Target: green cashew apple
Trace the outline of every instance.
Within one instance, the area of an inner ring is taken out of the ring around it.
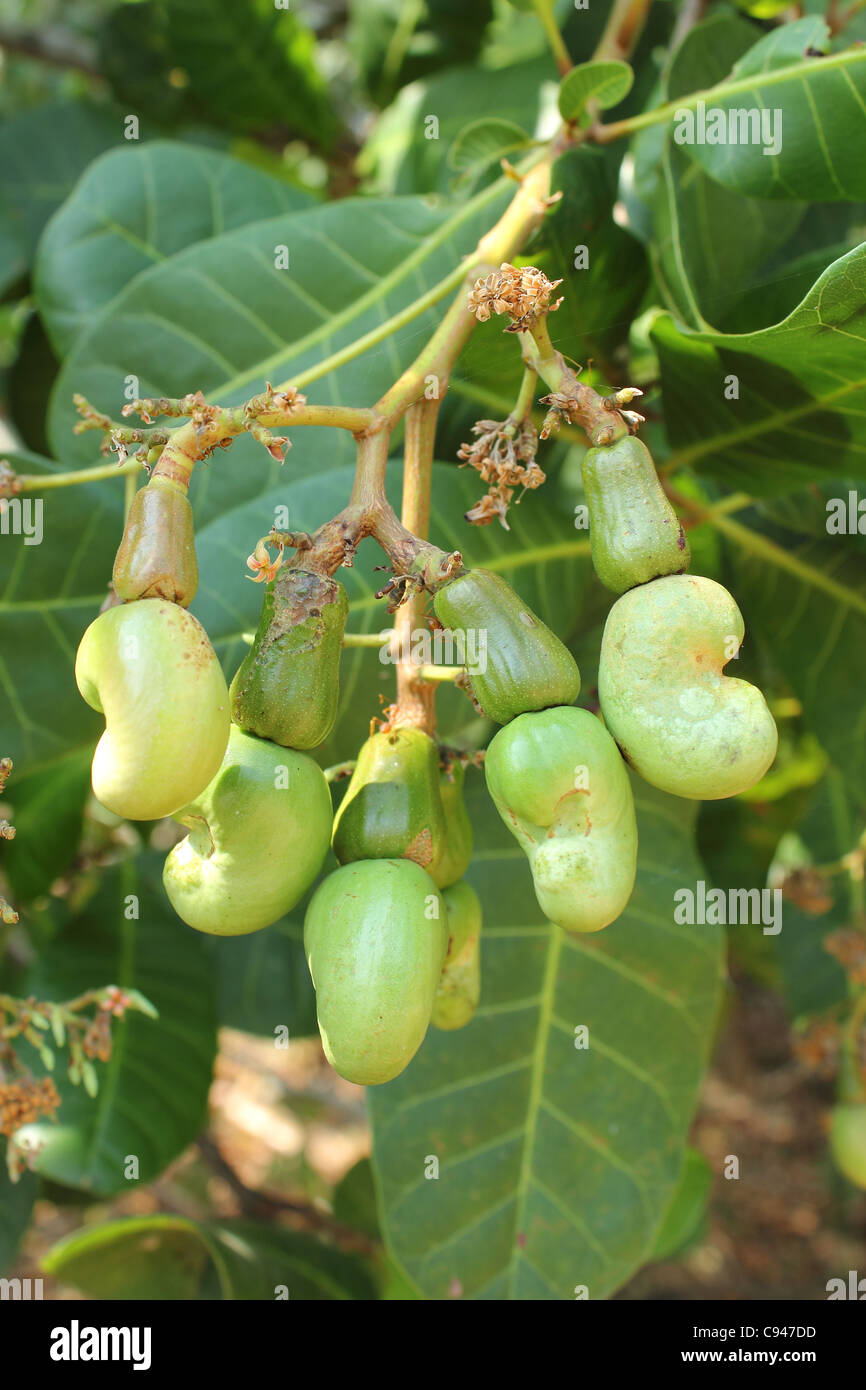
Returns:
[[[690,799],[718,799],[738,794],[758,782],[774,761],[777,747],[777,728],[761,692],[749,683],[723,675],[724,666],[738,651],[744,635],[744,621],[731,595],[722,585],[701,576],[667,576],[625,593],[611,608],[603,634],[599,673],[599,696],[605,723],[628,761],[645,780],[661,789]]]
[[[438,882],[438,868],[446,849],[446,825],[440,790],[439,751],[433,739],[417,728],[399,727],[387,732],[376,732],[362,745],[350,783],[334,820],[333,849],[340,864],[366,859],[413,859]]]
[[[267,587],[254,642],[231,683],[232,717],[239,727],[286,747],[309,750],[321,744],[330,734],[338,713],[341,647],[348,614],[348,598],[344,586],[329,577],[297,567],[282,569]]]
[[[856,1186],[866,1189],[866,1103],[860,1102],[838,1103],[831,1112],[830,1147],[833,1160],[838,1170]]]
[[[183,921],[197,930],[220,936],[244,935],[269,925],[292,909],[317,878],[329,846],[331,826],[331,795],[322,770],[309,756],[251,736],[232,726],[223,762],[210,784],[188,805],[175,813],[175,819],[190,830],[187,838],[173,848],[164,863],[163,882],[171,904]]]
[[[591,447],[584,456],[582,470],[585,493],[589,511],[592,561],[598,577],[605,586],[618,594],[663,575],[682,573],[689,568],[690,554],[688,543],[675,511],[661,487],[650,452],[639,438],[627,436],[606,447]]]
[[[204,629],[191,614],[171,601],[148,599],[109,608],[93,621],[83,635],[76,658],[75,675],[80,693],[88,704],[105,715],[106,728],[96,748],[92,765],[92,786],[97,799],[112,812],[127,819],[150,820],[169,815],[194,799],[214,777],[225,751],[229,732],[228,693],[223,673]]]
[[[318,1022],[325,1053],[335,1070],[346,1079],[362,1085],[377,1085],[393,1079],[405,1069],[424,1039],[430,1020],[447,944],[446,908],[438,889],[424,870],[410,860],[361,860],[338,869],[319,885],[308,907],[304,928],[305,950],[315,990]]]
[[[480,938],[482,922],[481,904],[476,893],[464,879],[443,890],[448,934],[447,951],[435,997],[431,1022],[441,1030],[455,1030],[463,1027],[471,1020],[480,999]]]
[[[458,663],[466,665],[476,701],[489,718],[502,725],[524,712],[571,704],[580,692],[580,675],[573,656],[555,634],[526,606],[507,582],[493,572],[478,568],[458,575],[435,593],[433,610],[441,624],[454,633],[464,650],[458,653]]]
[[[499,814],[528,856],[538,903],[546,917],[570,933],[596,932],[613,921],[625,910],[634,885],[637,855],[637,831],[631,783],[618,749],[599,719],[583,709],[567,707],[523,715],[497,733],[487,749],[485,768],[488,787]]]
[[[436,884],[444,889],[463,877],[471,860],[473,845],[473,831],[466,808],[463,793],[465,766],[456,759],[440,772],[440,793],[445,822],[445,844],[443,853],[434,873]]]
[[[158,475],[135,494],[114,564],[113,585],[118,596],[125,601],[152,598],[163,598],[187,608],[191,603],[198,587],[198,569],[194,542],[193,513],[186,491],[170,479]]]

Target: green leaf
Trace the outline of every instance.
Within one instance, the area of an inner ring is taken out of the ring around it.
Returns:
[[[337,1185],[333,1195],[333,1208],[335,1218],[345,1225],[350,1226],[375,1239],[380,1239],[379,1224],[372,1164],[369,1158],[363,1158],[352,1166]]]
[[[210,961],[202,938],[179,922],[168,905],[158,878],[159,862],[139,859],[102,871],[99,891],[51,944],[27,980],[27,992],[42,1000],[62,1001],[96,986],[111,984],[138,989],[159,1011],[158,1023],[133,1011],[112,1024],[113,1052],[108,1063],[96,1063],[100,1094],[92,1101],[81,1088],[72,1087],[59,1065],[55,1077],[62,1099],[55,1124],[45,1120],[23,1127],[22,1136],[43,1146],[34,1163],[38,1172],[58,1182],[107,1196],[153,1180],[195,1137],[204,1118],[216,1047],[214,993]],[[130,1158],[138,1160],[138,1177],[125,1176]],[[126,916],[136,905],[139,917]]]
[[[36,301],[57,351],[67,352],[84,327],[143,270],[165,261],[190,246],[255,221],[311,205],[311,196],[245,163],[221,153],[174,141],[156,141],[110,151],[92,164],[47,227],[39,245],[35,276]]]
[[[43,498],[34,492],[10,501],[10,533],[0,539],[0,703],[0,745],[16,764],[16,777],[71,750],[92,747],[102,728],[102,719],[77,696],[73,674],[76,648],[86,625],[99,614],[123,522],[123,489],[115,482],[46,489]],[[10,453],[2,455],[18,473],[60,472],[58,464],[29,455]],[[37,511],[29,511],[31,536],[15,532],[13,504],[20,501],[22,526],[29,516],[23,505],[41,503],[41,542],[34,545]],[[62,699],[62,719],[58,715],[58,698]]]
[[[824,272],[799,306],[778,325],[746,334],[680,331],[666,315],[655,319],[651,335],[660,357],[667,432],[676,450],[675,462],[711,474],[726,486],[758,495],[789,491],[821,478],[866,477],[866,412],[863,408],[865,380],[863,342],[866,331],[866,244],[840,258]]]
[[[359,157],[359,171],[378,193],[396,193],[446,191],[449,182],[448,151],[466,125],[482,111],[488,119],[507,120],[536,137],[551,134],[555,126],[556,107],[549,99],[555,92],[556,68],[551,56],[545,55],[512,65],[504,70],[460,67],[448,69],[403,88],[379,118]]]
[[[502,180],[460,207],[431,207],[421,199],[347,199],[322,207],[261,221],[187,248],[138,276],[77,341],[58,378],[53,397],[50,434],[59,457],[69,466],[84,465],[95,454],[92,435],[72,436],[76,390],[116,418],[127,398],[127,377],[135,377],[143,396],[177,396],[196,389],[224,403],[239,402],[263,388],[266,379],[277,383],[309,370],[408,306],[450,272],[504,206],[511,193]],[[409,363],[443,311],[438,303],[344,364],[304,389],[310,398],[361,404],[373,401]],[[228,469],[219,457],[198,472],[195,485],[199,521],[225,510],[239,495],[253,496],[284,478],[280,465],[248,437],[234,444]],[[323,448],[320,430],[296,430],[286,472],[292,474],[351,461],[353,442],[345,431],[334,431]],[[275,266],[288,253],[288,269]]]
[[[766,645],[803,707],[803,719],[844,778],[850,795],[859,804],[866,802],[866,746],[863,735],[863,687],[866,682],[866,575],[861,557],[840,536],[818,540],[768,528],[743,524],[751,519],[747,513],[744,520],[718,519],[720,532],[735,547],[736,591],[746,619],[747,631]]]
[[[720,992],[723,941],[716,927],[678,927],[673,920],[673,892],[703,876],[691,844],[694,807],[636,782],[641,852],[635,893],[625,914],[601,934],[571,938],[540,918],[525,857],[488,805],[479,781],[469,795],[477,852],[467,878],[482,895],[485,919],[482,941],[482,998],[476,1017],[457,1037],[432,1031],[403,1077],[368,1092],[374,1128],[374,1156],[387,1246],[428,1298],[570,1300],[582,1284],[596,1300],[617,1289],[647,1258],[679,1175],[682,1150],[711,1041]],[[589,1048],[576,1048],[575,1030],[583,1024],[589,1028]],[[426,1176],[438,1158],[438,1178]]]
[[[550,187],[564,194],[546,219],[543,231],[551,253],[545,268],[549,278],[564,280],[559,291],[565,298],[550,325],[558,349],[585,362],[588,356],[604,364],[606,354],[627,339],[630,321],[647,281],[647,262],[643,247],[630,233],[613,222],[612,211],[616,198],[616,172],[603,152],[586,147],[568,152],[554,164]]]
[[[826,25],[807,18],[778,28],[759,40],[726,80],[710,90],[695,92],[681,99],[673,116],[673,137],[712,178],[740,193],[758,197],[789,199],[859,199],[866,196],[866,169],[858,153],[866,130],[866,52],[856,47],[824,57],[804,57],[807,48],[825,45]]]
[[[440,68],[473,61],[481,45],[493,11],[492,0],[474,0],[470,6],[463,0],[350,0],[346,42],[366,89],[378,105],[383,105],[399,88]]]
[[[287,1028],[290,1040],[316,1035],[317,1030],[314,993],[303,947],[303,922],[305,906],[304,902],[290,915],[265,930],[234,938],[217,938],[209,941],[218,978],[220,1025],[273,1039],[277,1028]]]
[[[317,69],[315,39],[292,11],[275,7],[272,0],[247,0],[246,4],[225,6],[220,0],[151,0],[143,15],[135,14],[139,7],[123,5],[109,16],[102,46],[119,99],[129,104],[145,101],[144,109],[159,117],[164,101],[176,105],[177,99],[168,81],[179,72],[186,75],[189,99],[182,104],[183,113],[195,112],[219,126],[254,131],[276,125],[330,146],[336,131],[336,122],[323,79]],[[138,49],[143,38],[148,44],[150,61],[143,63]],[[162,82],[152,81],[154,68]],[[144,83],[142,71],[151,79]]]
[[[831,932],[850,927],[861,909],[859,887],[845,871],[825,877],[823,884],[833,905],[822,913],[808,912],[792,897],[784,900],[783,929],[775,941],[781,968],[784,996],[793,1019],[816,1013],[843,1003],[849,998],[848,982],[842,966],[825,948],[824,942]],[[798,837],[811,865],[836,864],[855,849],[866,825],[862,807],[852,795],[841,771],[831,770],[820,785],[814,789],[798,830]]]
[[[0,128],[0,293],[28,272],[43,225],[67,195],[80,174],[94,158],[123,138],[122,114],[110,108],[93,106],[83,101],[58,101],[45,103],[5,121]]]
[[[663,301],[686,323],[695,327],[721,326],[739,303],[754,300],[753,282],[763,262],[790,238],[805,214],[805,206],[747,197],[718,183],[693,162],[688,152],[676,144],[668,130],[660,146],[658,172],[652,204],[652,232],[647,249]],[[665,93],[672,101],[697,89],[709,88],[721,81],[754,41],[754,27],[735,15],[725,12],[713,15],[689,31],[672,58],[665,82]],[[641,135],[644,156],[655,144],[652,127]],[[736,225],[737,236],[720,237],[717,229]],[[648,170],[641,170],[642,185],[647,186]]]
[[[0,1155],[0,1275],[4,1275],[11,1265],[22,1237],[30,1221],[38,1181],[34,1173],[25,1170],[14,1185],[8,1175],[5,1150],[8,1139],[3,1141],[3,1151]]]
[[[630,91],[634,81],[634,72],[628,63],[618,60],[589,61],[575,66],[564,78],[559,88],[558,103],[560,113],[566,122],[584,125],[589,123],[588,106],[593,103],[603,110],[618,105]]]
[[[75,856],[80,838],[85,803],[90,791],[90,769],[92,747],[73,750],[34,773],[15,773],[3,797],[11,806],[17,837],[3,846],[3,866],[16,901],[23,904],[48,891],[52,883],[66,871]]]
[[[96,1299],[189,1301],[194,1299],[275,1300],[281,1287],[290,1300],[370,1300],[376,1298],[373,1282],[361,1262],[298,1232],[246,1221],[198,1222],[180,1217],[161,1214],[112,1222],[93,1228],[84,1228],[63,1239],[44,1257],[43,1266],[50,1275]]]
[[[689,1148],[685,1151],[681,1176],[656,1237],[651,1258],[655,1260],[664,1260],[676,1255],[691,1245],[698,1236],[705,1220],[707,1203],[712,1180],[712,1173],[706,1158],[697,1149]]]
[[[46,416],[51,390],[59,368],[59,363],[48,340],[41,318],[35,311],[28,315],[19,340],[17,355],[6,376],[4,395],[7,401],[9,418],[24,448],[40,454],[47,453]]]
[[[457,176],[456,182],[459,186],[472,184],[486,172],[495,168],[504,157],[511,157],[529,142],[529,136],[513,122],[499,118],[483,117],[464,127],[448,151],[448,164]]]

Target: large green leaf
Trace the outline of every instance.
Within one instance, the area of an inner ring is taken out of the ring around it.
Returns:
[[[3,123],[0,129],[0,292],[26,273],[31,263],[36,243],[45,222],[68,194],[83,169],[97,156],[123,139],[122,115],[118,111],[80,101],[59,101],[42,104]]]
[[[733,306],[744,296],[759,266],[797,228],[806,206],[747,197],[712,180],[675,141],[669,128],[660,150],[659,175],[652,206],[653,232],[648,251],[663,300],[685,322],[696,327],[722,324]],[[671,100],[720,81],[754,40],[754,27],[736,15],[724,12],[714,15],[690,30],[674,54],[665,78],[664,91]],[[737,236],[718,236],[719,228],[737,226]]]
[[[526,858],[489,807],[479,784],[470,797],[478,848],[468,878],[483,896],[482,1003],[472,1023],[458,1034],[431,1033],[403,1076],[369,1092],[374,1129],[374,1156],[388,1246],[423,1292],[433,1298],[568,1300],[582,1284],[594,1300],[614,1291],[647,1258],[679,1175],[683,1145],[711,1041],[721,984],[722,944],[718,928],[675,925],[673,893],[703,877],[691,843],[694,807],[636,783],[641,843],[636,893],[621,919],[596,936],[570,937],[543,921],[534,898]],[[589,1048],[576,1047],[575,1029],[589,1027]],[[432,1156],[439,1160],[438,1178],[427,1178]]]
[[[75,749],[33,772],[16,773],[3,795],[10,806],[16,830],[16,838],[3,847],[3,867],[17,903],[28,901],[48,891],[54,881],[68,868],[76,853],[80,837],[85,803],[90,791],[90,767],[92,752],[90,746]]]
[[[566,153],[554,166],[550,186],[564,195],[545,220],[543,234],[551,253],[544,266],[549,278],[564,280],[559,292],[565,299],[550,324],[558,349],[579,357],[582,363],[589,357],[605,366],[605,354],[627,339],[629,324],[647,279],[646,256],[641,243],[613,221],[612,211],[616,198],[616,170],[602,152],[585,147]],[[581,249],[586,248],[586,265]]]
[[[866,196],[866,170],[860,152],[866,131],[866,53],[858,46],[825,57],[805,56],[808,50],[826,49],[827,25],[812,17],[778,27],[760,39],[734,67],[729,78],[718,87],[683,100],[683,108],[695,109],[699,98],[705,101],[707,113],[717,109],[724,114],[727,138],[724,143],[704,143],[700,138],[700,110],[694,136],[683,145],[693,159],[716,180],[750,196],[803,199],[858,199]],[[758,138],[748,123],[766,117],[769,125]],[[731,113],[743,113],[731,142]]]
[[[166,260],[189,246],[252,222],[309,206],[312,197],[257,169],[221,153],[175,141],[156,141],[110,151],[91,165],[47,227],[39,245],[35,281],[38,306],[56,349],[66,353],[80,332],[142,270]]]
[[[681,331],[668,316],[658,317],[651,331],[661,365],[667,431],[677,451],[676,462],[710,473],[725,485],[757,495],[788,491],[826,477],[866,477],[866,413],[864,409],[866,312],[866,246],[860,246],[828,267],[802,302],[785,320],[769,328],[744,334]]]
[[[73,393],[79,391],[116,418],[125,402],[127,376],[136,377],[143,395],[180,395],[197,388],[225,403],[238,402],[260,390],[309,369],[406,308],[449,273],[511,196],[502,181],[460,207],[432,207],[420,199],[353,200],[262,221],[190,247],[138,276],[79,340],[63,367],[52,398],[51,435],[57,455],[73,465],[88,462],[94,454],[93,436],[73,437]],[[355,405],[372,404],[417,353],[443,310],[438,304],[309,386],[308,399]],[[198,523],[232,505],[239,495],[251,497],[282,479],[280,465],[248,437],[234,444],[228,467],[220,455],[198,472],[195,486]],[[348,462],[353,456],[352,440],[344,430],[328,435],[312,429],[295,431],[286,472],[294,474]],[[280,247],[288,249],[289,269],[275,269]]]
[[[290,1039],[315,1035],[317,1030],[314,993],[303,946],[304,902],[289,915],[265,930],[238,937],[216,938],[209,940],[218,980],[220,1025],[273,1039],[277,1029],[287,1028]]]
[[[116,482],[50,489],[16,500],[42,503],[42,542],[31,546],[23,534],[4,535],[0,541],[0,745],[22,773],[75,748],[91,747],[100,731],[102,721],[76,694],[73,676],[74,654],[85,627],[97,614],[104,598],[123,518],[123,488]],[[15,471],[30,474],[58,472],[58,465],[29,455],[5,454]]]
[[[866,724],[862,694],[866,678],[866,565],[861,554],[842,536],[814,539],[763,526],[747,526],[748,514],[742,520],[723,519],[723,531],[734,547],[736,591],[747,618],[747,630],[767,646],[803,707],[803,718],[844,778],[850,796],[860,805],[866,800]]]
[[[108,1223],[76,1231],[53,1247],[42,1263],[49,1274],[97,1299],[140,1300],[271,1300],[280,1297],[292,1300],[374,1300],[377,1294],[370,1274],[359,1260],[292,1230],[247,1221],[199,1222],[181,1217],[163,1214]]]
[[[68,1081],[61,1063],[54,1074],[62,1100],[55,1124],[45,1120],[23,1127],[22,1136],[42,1146],[35,1161],[37,1172],[64,1184],[101,1194],[112,1194],[152,1180],[194,1139],[204,1119],[216,1046],[213,972],[203,939],[180,922],[169,908],[158,878],[158,863],[138,858],[102,872],[98,893],[71,919],[31,971],[26,990],[40,1000],[63,1001],[96,986],[112,984],[140,991],[160,1013],[157,1021],[133,1012],[113,1024],[113,1055],[107,1063],[96,1063],[100,1088],[95,1100]],[[126,1176],[130,1157],[138,1160],[138,1178]],[[137,899],[138,917],[129,916]]]

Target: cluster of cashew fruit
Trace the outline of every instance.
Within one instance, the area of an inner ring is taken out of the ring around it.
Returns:
[[[93,788],[100,802],[120,816],[146,820],[172,815],[189,833],[166,857],[163,885],[177,914],[193,928],[217,935],[246,934],[278,920],[313,886],[330,846],[340,867],[327,875],[310,900],[305,922],[305,943],[324,1048],[335,1069],[353,1081],[376,1085],[399,1074],[417,1051],[430,1024],[454,1030],[471,1020],[480,995],[480,903],[464,877],[472,855],[472,831],[462,799],[465,760],[444,753],[429,733],[397,714],[364,743],[336,818],[326,777],[310,753],[329,735],[337,715],[340,657],[349,604],[342,585],[300,553],[269,580],[254,641],[229,688],[205,631],[187,609],[198,585],[191,511],[183,489],[156,475],[135,498],[114,566],[115,603],[87,628],[76,661],[76,677],[83,697],[106,716],[106,728],[93,759]],[[527,855],[539,905],[548,918],[568,932],[597,932],[623,913],[634,886],[638,833],[626,761],[652,784],[692,799],[732,795],[755,783],[776,753],[776,727],[759,691],[722,673],[743,637],[743,621],[727,591],[710,580],[687,576],[688,546],[643,443],[631,436],[588,451],[584,464],[594,563],[603,582],[621,595],[609,614],[602,645],[599,691],[603,720],[575,706],[581,679],[573,655],[500,577],[482,569],[460,569],[434,589],[435,620],[472,650],[478,632],[485,633],[486,664],[465,674],[475,705],[500,727],[486,752],[486,782],[498,812]]]

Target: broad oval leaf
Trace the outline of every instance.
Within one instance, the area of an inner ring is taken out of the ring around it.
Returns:
[[[200,1222],[172,1215],[159,1215],[115,1221],[74,1232],[54,1246],[42,1260],[47,1273],[97,1299],[136,1300],[274,1300],[282,1289],[290,1301],[375,1300],[374,1281],[361,1261],[296,1231],[248,1221]]]
[[[4,122],[0,128],[0,292],[28,271],[41,229],[72,188],[81,171],[99,154],[117,144],[123,135],[122,114],[117,110],[75,101],[47,102]]]
[[[651,334],[661,365],[667,431],[676,451],[672,464],[689,466],[711,474],[727,486],[757,496],[794,490],[809,482],[842,476],[857,480],[866,476],[866,354],[866,247],[862,245],[828,266],[798,307],[777,325],[746,334],[681,331],[667,315],[655,319]]]
[[[846,200],[866,197],[866,168],[860,154],[866,130],[866,52],[859,46],[823,57],[807,56],[807,50],[826,29],[819,21],[806,19],[765,36],[722,84],[678,99],[672,136],[711,177],[742,194],[767,198],[817,200]],[[803,45],[797,58],[792,57],[791,45]]]
[[[141,271],[166,260],[192,245],[251,222],[310,206],[313,197],[253,167],[222,153],[167,139],[113,150],[94,161],[46,228],[39,245],[35,275],[35,289],[39,309],[53,343],[60,353],[67,352],[81,331]]]
[[[116,419],[129,396],[131,377],[143,396],[178,396],[197,389],[225,404],[240,402],[264,387],[308,372],[313,379],[305,391],[309,399],[353,405],[371,405],[411,361],[443,312],[438,303],[370,343],[367,352],[355,355],[350,346],[365,334],[375,335],[392,315],[405,310],[453,270],[511,196],[503,180],[459,207],[431,206],[420,199],[352,199],[256,223],[195,245],[138,276],[77,342],[54,386],[50,433],[55,451],[71,467],[89,462],[95,453],[93,436],[72,434],[76,417],[71,397],[78,391]],[[232,446],[229,466],[220,454],[195,473],[198,523],[230,507],[239,495],[252,496],[281,480],[281,467],[247,436]],[[349,463],[355,451],[347,431],[295,430],[287,470],[293,474]],[[317,366],[342,348],[350,359],[328,372]]]
[[[565,121],[586,124],[589,120],[587,109],[592,102],[602,109],[607,109],[617,105],[630,91],[634,81],[634,72],[628,63],[618,60],[596,60],[577,65],[565,76],[560,86],[558,98],[559,111]]]
[[[527,133],[516,123],[499,118],[484,117],[465,126],[448,151],[448,165],[457,174],[456,184],[461,185],[471,184],[507,156],[513,156],[530,143]]]
[[[703,877],[691,843],[694,807],[636,782],[640,843],[637,885],[626,913],[603,933],[571,938],[540,917],[524,855],[490,808],[479,782],[470,796],[477,850],[468,877],[484,901],[481,1004],[473,1021],[457,1035],[431,1032],[403,1077],[368,1092],[374,1128],[374,1160],[382,1203],[383,1229],[390,1250],[428,1298],[568,1300],[584,1285],[591,1299],[601,1299],[621,1285],[647,1257],[679,1176],[681,1153],[713,1034],[722,974],[722,937],[717,927],[674,924],[674,891]],[[438,1179],[429,1178],[429,1156],[438,1158]],[[579,1047],[580,1028],[588,1028],[588,1048]]]

